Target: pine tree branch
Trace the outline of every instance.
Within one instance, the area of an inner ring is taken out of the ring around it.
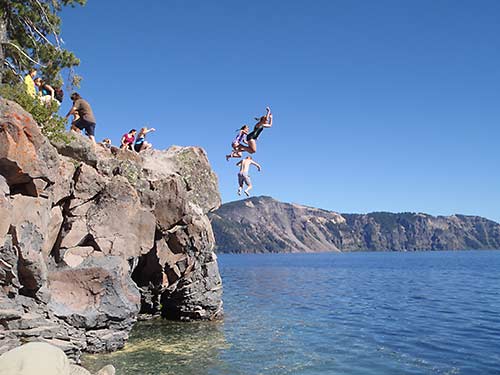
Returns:
[[[8,45],[13,47],[19,51],[23,56],[35,64],[41,67],[45,68],[47,66],[42,64],[41,63],[34,60],[27,54],[18,46],[13,43],[9,42],[8,42],[4,44],[7,45]]]
[[[57,47],[59,49],[61,49],[60,42],[56,28],[52,25],[46,12],[41,3],[37,0],[31,0],[33,1],[38,5],[42,12],[46,22],[49,26],[51,29],[56,41]]]
[[[34,24],[30,19],[22,18],[23,22],[25,22],[25,24],[33,30],[46,42],[52,46],[53,46],[52,42],[40,31],[36,28]],[[56,48],[60,49],[59,46]]]

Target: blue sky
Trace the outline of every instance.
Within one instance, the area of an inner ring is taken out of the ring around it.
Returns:
[[[147,124],[158,130],[147,138],[157,148],[163,149],[173,145],[199,145],[207,150],[212,166],[218,175],[222,197],[225,202],[237,199],[236,161],[226,162],[224,158],[237,128],[263,113],[266,105],[270,105],[274,113],[274,125],[260,136],[254,159],[263,165],[262,173],[253,170],[254,194],[343,212],[412,211],[446,215],[456,213],[480,215],[500,222],[500,160],[498,143],[500,139],[500,22],[500,2],[492,0],[478,2],[455,0],[359,0],[264,0],[245,1],[235,0],[198,1],[184,0],[148,1],[89,0],[84,8],[69,8],[63,11],[63,37],[67,48],[74,51],[82,60],[77,72],[85,78],[78,92],[92,104],[97,119],[96,138],[110,137],[116,145],[121,135],[129,129]],[[63,111],[70,107],[69,98],[64,98]]]

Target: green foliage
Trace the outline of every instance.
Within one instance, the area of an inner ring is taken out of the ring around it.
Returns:
[[[59,108],[58,103],[54,101],[48,106],[42,104],[38,98],[33,98],[27,94],[23,83],[12,86],[8,85],[4,85],[0,87],[0,96],[6,99],[14,101],[20,105],[24,109],[31,114],[34,119],[42,129],[42,133],[52,141],[61,141],[66,143],[69,142],[69,137],[65,130],[66,120],[56,114]]]
[[[45,80],[54,86],[61,86],[62,80],[60,71],[65,68],[70,68],[79,65],[80,61],[73,53],[62,48],[62,42],[60,37],[61,29],[61,21],[59,14],[63,6],[85,5],[86,0],[0,0],[0,31],[6,35],[0,35],[0,40],[3,45],[4,56],[0,55],[0,66],[8,65],[8,73],[4,74],[3,82],[13,83],[15,77],[22,77],[24,72],[33,67],[40,71]],[[79,81],[80,77],[75,76],[71,79]]]

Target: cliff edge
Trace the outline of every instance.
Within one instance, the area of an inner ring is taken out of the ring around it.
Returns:
[[[0,353],[27,341],[44,341],[59,347],[76,360],[83,351],[91,352],[112,351],[123,346],[139,313],[160,314],[173,320],[216,319],[222,315],[222,285],[214,249],[214,237],[207,213],[221,205],[217,178],[211,169],[205,151],[196,147],[172,147],[165,151],[150,151],[140,154],[92,145],[85,137],[75,135],[69,144],[51,144],[28,113],[15,103],[0,99]]]

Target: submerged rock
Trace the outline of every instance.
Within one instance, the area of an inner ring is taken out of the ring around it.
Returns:
[[[206,214],[220,205],[217,178],[211,169],[204,150],[194,147],[173,147],[165,151],[148,151],[138,154],[125,150],[94,148],[85,137],[74,134],[70,144],[52,146],[42,134],[33,119],[17,105],[0,98],[0,307],[0,354],[17,345],[22,341],[45,340],[61,348],[74,359],[83,351],[97,352],[114,350],[123,346],[139,313],[160,314],[169,318],[184,320],[199,319],[216,319],[222,315],[222,284],[214,251],[214,235]]]

